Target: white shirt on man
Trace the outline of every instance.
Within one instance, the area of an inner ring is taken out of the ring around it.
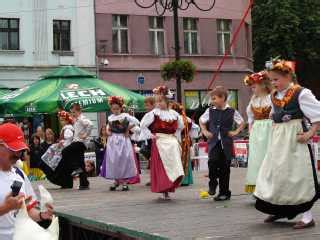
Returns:
[[[23,183],[20,193],[23,193],[26,197],[31,196],[33,200],[36,200],[37,198],[34,192],[31,184],[26,175],[24,175],[24,179],[17,173],[15,168],[13,168],[9,171],[0,171],[0,203],[3,203],[5,201],[5,197],[10,193],[11,193],[11,185],[12,185],[14,181],[19,181]],[[17,211],[12,211],[2,216],[0,216],[0,240],[12,240],[13,238],[15,219],[15,212]]]

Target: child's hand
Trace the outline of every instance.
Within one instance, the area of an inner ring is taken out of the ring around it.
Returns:
[[[208,131],[204,131],[203,133],[206,138],[209,139],[213,138],[213,134],[212,133]]]
[[[299,132],[297,135],[297,141],[302,144],[306,144],[312,136],[311,136],[309,132]]]
[[[232,138],[238,135],[238,132],[236,131],[229,131],[228,134],[228,136]]]

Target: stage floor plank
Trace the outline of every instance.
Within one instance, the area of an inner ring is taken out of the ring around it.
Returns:
[[[172,195],[173,201],[165,202],[157,200],[160,195],[152,193],[144,184],[148,179],[148,174],[143,175],[142,184],[132,186],[130,192],[109,192],[111,183],[101,178],[91,178],[91,187],[90,191],[62,190],[46,182],[37,182],[45,185],[54,196],[56,211],[88,220],[115,226],[125,229],[162,236],[169,239],[208,239],[219,240],[236,239],[269,240],[273,239],[285,240],[302,239],[306,240],[320,239],[320,227],[299,231],[292,231],[293,221],[274,224],[263,224],[264,215],[255,210],[252,199],[244,193],[245,169],[233,169],[231,183],[233,194],[232,200],[224,203],[216,203],[211,199],[199,200],[199,191],[207,189],[207,179],[204,172],[196,172],[193,186],[179,188],[176,193]],[[320,222],[320,207],[317,202],[313,209],[314,218]],[[146,236],[141,238],[156,239]]]

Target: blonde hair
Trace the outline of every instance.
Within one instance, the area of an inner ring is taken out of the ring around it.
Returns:
[[[47,141],[48,140],[47,137],[47,133],[51,134],[53,138],[52,140],[54,143],[55,139],[55,135],[52,129],[51,128],[47,128],[45,131],[45,139],[43,140]]]
[[[144,103],[148,103],[152,105],[156,104],[155,103],[155,98],[152,96],[147,96],[149,97],[145,97],[144,102]]]

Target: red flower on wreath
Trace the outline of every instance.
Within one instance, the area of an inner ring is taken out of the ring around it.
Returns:
[[[118,105],[121,107],[124,105],[124,101],[123,97],[119,96],[110,96],[109,98],[108,96],[108,101],[109,105],[117,104]]]
[[[268,79],[268,76],[266,71],[261,71],[257,73],[254,73],[245,77],[244,82],[246,86],[250,86],[254,84],[261,84],[264,80]]]
[[[59,111],[58,113],[58,117],[63,120],[64,120],[70,124],[73,124],[73,119],[69,113],[65,111]]]
[[[161,95],[165,96],[168,95],[169,90],[167,86],[163,85],[162,85],[160,86],[159,86],[153,89],[153,93],[157,95]]]

